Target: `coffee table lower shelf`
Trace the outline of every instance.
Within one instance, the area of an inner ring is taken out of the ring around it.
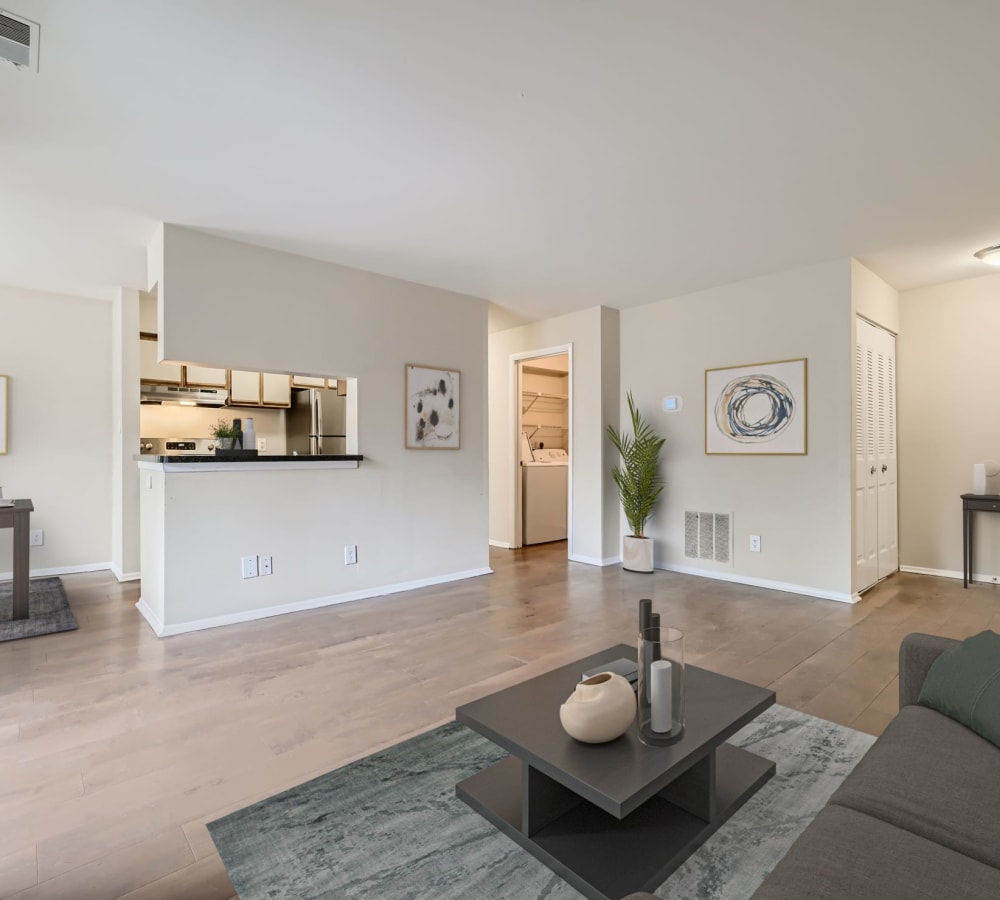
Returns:
[[[774,762],[725,743],[716,747],[715,813],[709,822],[656,795],[621,820],[581,798],[576,806],[529,836],[522,829],[522,760],[512,756],[455,785],[457,796],[517,843],[592,900],[616,900],[634,891],[653,891],[701,845],[776,771]]]

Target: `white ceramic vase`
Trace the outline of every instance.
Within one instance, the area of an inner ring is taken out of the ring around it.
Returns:
[[[602,672],[580,682],[567,700],[560,708],[560,721],[565,731],[576,740],[588,743],[601,743],[613,740],[623,734],[631,725],[635,718],[636,708],[635,694],[628,680],[619,675],[609,672]]]
[[[653,562],[653,539],[646,537],[638,537],[634,535],[625,535],[623,539],[623,568],[628,571],[644,573],[652,573],[654,569]]]

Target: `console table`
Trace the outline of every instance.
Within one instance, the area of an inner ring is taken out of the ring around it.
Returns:
[[[963,585],[966,589],[973,578],[973,540],[974,512],[1000,512],[1000,495],[962,494],[963,508]]]
[[[13,619],[27,619],[29,615],[29,539],[30,513],[34,510],[31,499],[16,499],[13,506],[0,508],[0,528],[12,527],[14,531],[13,536]]]

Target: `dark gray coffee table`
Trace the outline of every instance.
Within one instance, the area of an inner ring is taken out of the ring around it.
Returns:
[[[562,730],[558,708],[572,692],[583,671],[621,657],[636,659],[636,648],[620,645],[457,708],[456,719],[512,753],[510,757],[456,785],[457,796],[588,897],[598,900],[617,900],[632,891],[653,890],[775,773],[775,763],[724,742],[776,701],[774,692],[690,665],[685,672],[685,733],[679,742],[658,749],[640,743],[634,726],[617,741],[593,746],[575,741]]]

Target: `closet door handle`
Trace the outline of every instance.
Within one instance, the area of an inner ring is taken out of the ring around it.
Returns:
[[[873,475],[874,475],[876,471],[876,467],[873,465],[870,470],[870,474]]]
[[[881,468],[881,472],[884,473],[888,472],[887,471],[887,465],[885,464],[883,464]]]

